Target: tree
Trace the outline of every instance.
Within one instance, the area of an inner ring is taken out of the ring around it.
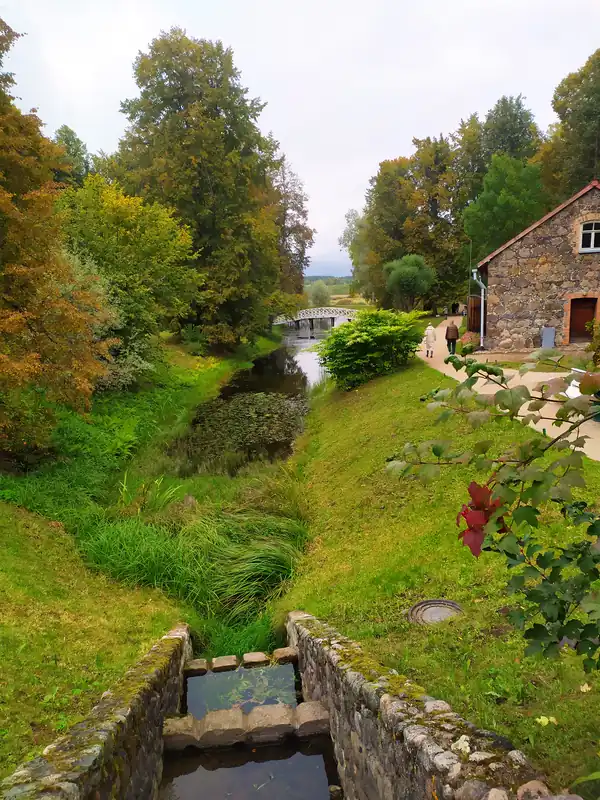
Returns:
[[[451,135],[452,151],[451,205],[453,218],[458,220],[464,209],[478,197],[483,185],[483,180],[488,167],[483,140],[483,125],[476,114],[472,114],[465,120],[461,120],[457,131]]]
[[[270,177],[277,195],[277,212],[275,220],[279,231],[278,239],[280,263],[280,288],[285,293],[299,295],[303,290],[304,272],[310,262],[308,251],[313,244],[315,231],[308,225],[308,211],[306,205],[308,201],[302,182],[298,176],[289,166],[284,155]]]
[[[86,145],[69,126],[63,125],[57,129],[53,141],[64,150],[64,161],[65,165],[55,172],[55,180],[59,182],[81,186],[84,180],[90,171],[90,157]]]
[[[311,305],[314,307],[319,307],[328,306],[331,301],[331,297],[329,289],[323,280],[318,280],[310,287],[310,295]]]
[[[591,55],[582,68],[564,78],[555,90],[552,105],[560,121],[560,126],[553,140],[553,147],[558,148],[559,173],[563,199],[578,191],[592,180],[600,176],[600,49]]]
[[[55,211],[56,189],[52,179],[61,159],[60,150],[40,133],[41,121],[33,114],[24,114],[15,106],[9,93],[12,77],[5,73],[0,76],[0,199],[0,450],[17,455],[47,445],[53,424],[53,403],[65,403],[82,410],[89,401],[95,382],[106,371],[99,360],[106,355],[107,347],[95,340],[95,332],[103,313],[93,286],[81,286],[62,253],[60,218]],[[0,66],[17,35],[7,24],[0,20]]]
[[[429,292],[435,280],[435,271],[427,265],[423,256],[411,254],[405,256],[398,260],[390,262],[384,265],[384,271],[387,276],[387,287],[394,300],[395,307],[404,311],[410,311],[414,309],[419,301]]]
[[[526,159],[532,157],[539,146],[542,137],[534,119],[533,113],[525,107],[522,95],[516,97],[508,96],[502,96],[488,113],[483,126],[483,147],[487,162],[490,163],[494,154],[503,154],[518,159]]]
[[[115,333],[126,348],[132,340],[143,341],[159,330],[159,322],[187,314],[197,286],[198,273],[188,266],[191,256],[191,233],[175,219],[172,211],[161,205],[125,195],[116,183],[109,184],[99,174],[86,177],[82,188],[65,190],[58,203],[65,213],[65,233],[70,249],[91,259],[107,282],[109,295],[119,311],[120,320]]]
[[[548,205],[548,198],[542,185],[539,165],[526,163],[506,155],[494,155],[490,168],[484,179],[483,190],[476,201],[464,210],[464,224],[466,233],[473,240],[473,252],[478,259],[484,257],[520,232],[543,215]]]
[[[148,52],[139,54],[133,67],[140,97],[121,103],[130,126],[121,142],[115,159],[107,159],[102,169],[120,180],[126,192],[174,207],[180,219],[189,225],[203,280],[194,302],[194,314],[188,321],[201,325],[209,342],[230,346],[261,331],[269,321],[265,300],[278,287],[280,258],[278,248],[277,209],[269,179],[275,160],[276,142],[262,135],[256,122],[263,106],[257,99],[249,99],[230,51],[220,43],[188,37],[182,29],[175,28],[152,41]]]

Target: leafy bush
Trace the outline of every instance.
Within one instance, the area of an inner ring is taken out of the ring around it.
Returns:
[[[347,391],[379,375],[390,373],[407,364],[410,357],[414,355],[422,340],[422,332],[418,322],[423,312],[399,313],[383,310],[360,312],[354,320],[333,329],[329,337],[319,345],[319,355],[321,363],[333,377],[338,387]]]

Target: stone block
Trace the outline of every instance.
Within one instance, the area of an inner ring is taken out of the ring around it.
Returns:
[[[247,737],[250,742],[255,743],[277,742],[294,732],[294,710],[290,705],[280,704],[258,706],[251,710],[246,720]]]
[[[451,706],[446,702],[441,700],[437,700],[433,699],[435,700],[430,700],[425,703],[424,709],[427,714],[431,714],[451,712],[452,711]]]
[[[211,665],[212,672],[217,672],[235,670],[239,666],[239,662],[237,656],[221,656],[213,659]]]
[[[483,800],[509,800],[507,792],[501,789],[493,788],[485,796]]]
[[[278,664],[297,663],[298,659],[298,652],[296,647],[282,647],[274,650],[272,655],[274,659]]]
[[[301,703],[295,710],[294,715],[294,725],[297,736],[301,738],[319,734],[325,734],[329,732],[329,714],[327,710],[320,702],[313,701]]]
[[[199,658],[187,662],[184,669],[184,676],[189,677],[200,676],[206,674],[208,670],[208,663],[206,659]]]
[[[489,791],[489,787],[483,782],[476,780],[468,780],[461,787],[456,790],[455,797],[456,800],[481,800]]]
[[[261,652],[252,652],[250,653],[244,653],[242,660],[242,666],[248,668],[258,666],[265,666],[269,664],[269,658],[265,653]]]
[[[484,764],[488,763],[492,761],[496,758],[495,754],[483,751],[477,751],[469,754],[469,762],[477,764]]]
[[[550,792],[545,784],[538,780],[532,780],[520,786],[517,791],[517,800],[535,800],[540,797],[550,797]]]
[[[198,745],[203,748],[225,746],[231,746],[244,741],[246,737],[246,728],[245,719],[241,709],[229,709],[208,712],[202,720],[198,721]]]
[[[180,751],[189,746],[198,746],[198,721],[191,714],[183,717],[175,717],[166,719],[163,726],[163,741],[165,750],[174,751]]]

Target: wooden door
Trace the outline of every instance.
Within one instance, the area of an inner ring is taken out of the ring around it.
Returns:
[[[586,328],[595,319],[597,302],[597,298],[576,298],[571,301],[570,327],[569,338],[570,342],[591,340],[593,333]]]

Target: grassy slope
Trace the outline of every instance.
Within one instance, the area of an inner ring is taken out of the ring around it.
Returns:
[[[0,599],[2,608],[0,626],[0,777],[10,773],[20,761],[36,753],[59,733],[83,717],[108,687],[151,646],[154,641],[185,616],[181,609],[158,592],[126,588],[86,569],[76,551],[73,539],[59,527],[52,527],[40,517],[0,503]]]
[[[365,644],[380,660],[418,681],[427,691],[452,703],[455,709],[480,725],[508,734],[516,745],[528,751],[538,765],[552,773],[559,789],[579,774],[597,769],[600,699],[600,680],[584,675],[577,658],[569,654],[556,663],[523,658],[524,639],[508,625],[498,610],[511,601],[505,594],[506,573],[500,557],[485,553],[478,561],[457,541],[456,514],[464,501],[470,473],[464,468],[444,472],[440,481],[428,486],[407,480],[400,481],[384,472],[385,460],[406,442],[455,437],[465,440],[475,436],[457,420],[438,426],[418,398],[429,390],[449,382],[419,361],[402,373],[372,382],[359,390],[344,394],[329,390],[316,399],[307,434],[295,462],[310,497],[314,542],[295,582],[277,609],[304,608],[322,617]],[[404,614],[418,600],[443,596],[458,601],[466,612],[462,619],[430,628],[412,627]],[[487,429],[484,437],[505,443],[525,434],[519,425]],[[600,486],[600,464],[588,462],[589,497],[596,497]],[[534,719],[541,715],[556,716],[559,726],[540,727]],[[556,536],[574,535],[554,519],[546,520]],[[583,695],[579,687],[587,681],[593,690]]]
[[[201,621],[156,591],[131,589],[86,569],[76,550],[74,539],[56,524],[0,501],[0,762],[0,775],[10,772],[18,762],[37,750],[88,711],[103,691],[161,635],[185,614],[197,627]],[[264,354],[276,346],[272,340],[261,339],[253,352],[226,359],[199,358],[188,355],[183,348],[167,347],[172,368],[162,370],[153,384],[138,392],[98,396],[87,420],[65,411],[56,435],[58,458],[25,475],[0,475],[0,498],[64,522],[71,533],[95,522],[96,516],[117,497],[116,484],[127,465],[133,481],[159,474],[159,461],[166,442],[186,429],[197,405],[214,396],[235,370],[250,365],[250,355]],[[231,496],[233,482],[223,476],[207,476],[198,480],[207,496]],[[249,637],[264,636],[270,624],[266,618],[245,634]]]
[[[97,396],[87,419],[69,411],[63,412],[54,440],[58,457],[26,475],[0,475],[0,499],[15,503],[76,528],[80,522],[83,512],[92,510],[97,503],[105,504],[116,499],[116,485],[125,468],[137,479],[157,474],[157,462],[167,443],[186,430],[198,405],[217,395],[219,389],[237,369],[250,366],[253,357],[268,352],[275,346],[274,341],[260,338],[252,354],[241,354],[221,359],[189,356],[183,348],[166,346],[171,366],[161,368],[153,383],[138,392],[108,393]]]

